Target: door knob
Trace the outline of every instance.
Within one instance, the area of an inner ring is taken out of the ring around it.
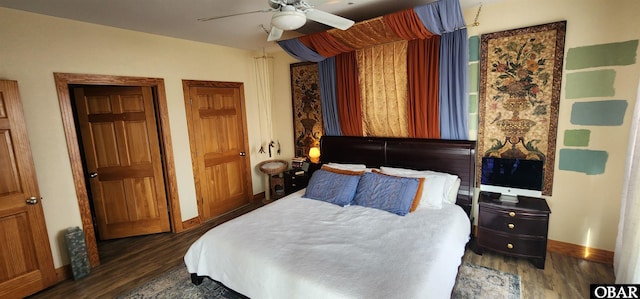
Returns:
[[[37,197],[33,196],[31,197],[29,197],[26,201],[27,204],[37,204],[38,202],[38,201]]]
[[[242,156],[246,156],[246,153],[244,152],[240,152],[239,155]]]
[[[98,176],[98,173],[97,172],[93,172],[89,174],[89,176],[90,178],[94,178]]]

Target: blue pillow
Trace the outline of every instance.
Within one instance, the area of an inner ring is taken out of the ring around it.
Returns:
[[[398,177],[373,172],[363,173],[360,179],[355,196],[351,204],[384,210],[402,216],[406,215],[409,212],[418,190],[420,181],[416,178]]]
[[[304,197],[324,201],[338,205],[343,206],[350,204],[356,192],[360,176],[361,175],[351,175],[336,173],[320,169],[314,172],[307,186]]]

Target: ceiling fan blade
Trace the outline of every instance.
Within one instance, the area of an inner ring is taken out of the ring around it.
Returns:
[[[304,11],[308,19],[327,25],[333,27],[345,30],[351,27],[355,22],[351,20],[329,13],[311,8]]]
[[[276,27],[272,26],[270,31],[269,34],[267,41],[275,41],[281,38],[284,32],[285,31]]]
[[[258,10],[247,12],[238,13],[221,16],[214,17],[202,18],[196,19],[199,21],[207,21],[219,19],[236,16],[249,14],[258,13],[271,12],[279,10],[277,9],[261,9],[263,10]]]
[[[287,5],[287,1],[283,0],[268,0],[268,5],[274,9],[279,9],[283,6]]]

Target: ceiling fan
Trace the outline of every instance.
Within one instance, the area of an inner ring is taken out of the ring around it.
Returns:
[[[267,0],[268,4],[271,8],[266,9],[214,17],[197,19],[200,21],[207,21],[224,18],[255,13],[268,12],[275,12],[272,16],[271,23],[271,27],[267,41],[274,41],[280,39],[285,31],[290,30],[295,30],[301,27],[305,24],[307,19],[311,20],[333,27],[345,30],[352,26],[355,22],[337,15],[315,9],[304,0]]]

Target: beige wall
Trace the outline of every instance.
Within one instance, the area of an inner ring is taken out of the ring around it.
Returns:
[[[259,131],[260,123],[253,63],[254,57],[262,54],[225,47],[135,32],[0,8],[0,78],[18,81],[44,209],[55,266],[59,267],[68,263],[62,236],[65,229],[74,226],[82,226],[71,171],[55,85],[53,72],[151,77],[164,79],[169,110],[169,116],[182,220],[186,220],[197,216],[197,211],[181,79],[244,82],[251,159],[253,171],[253,194],[264,191],[261,176],[255,169],[255,165],[268,157],[257,152],[260,141]],[[282,52],[273,54],[275,83],[274,97],[289,105],[274,104],[273,113],[283,117],[274,117],[274,130],[280,138],[283,149],[283,156],[292,157],[291,115],[288,65],[294,60]]]
[[[614,250],[619,216],[621,191],[630,124],[640,72],[640,63],[629,66],[616,67],[615,98],[627,100],[629,104],[622,126],[606,127],[589,127],[591,134],[589,149],[606,150],[610,155],[603,175],[588,175],[581,173],[558,170],[558,151],[556,151],[556,169],[554,179],[553,197],[546,197],[552,211],[549,232],[549,239],[612,251]],[[595,0],[507,0],[499,3],[483,5],[479,20],[480,26],[469,29],[469,36],[548,23],[563,20],[567,21],[565,56],[569,48],[640,39],[640,1],[632,0],[609,1]],[[564,87],[566,76],[565,70],[559,113],[557,149],[563,148],[563,135],[565,130],[585,128],[570,124],[571,107],[576,100],[565,98]],[[463,11],[468,24],[472,22],[478,8],[472,8]]]
[[[68,263],[61,235],[66,228],[81,224],[53,77],[54,72],[98,74],[163,78],[165,82],[182,219],[186,220],[197,216],[197,211],[181,83],[181,79],[245,82],[245,90],[254,194],[264,191],[262,180],[254,165],[269,157],[256,153],[260,140],[260,124],[253,61],[258,53],[95,25],[0,8],[0,79],[11,79],[19,82],[32,149],[56,268]],[[592,145],[610,152],[605,175],[593,176],[564,171],[556,171],[554,182],[554,196],[548,198],[552,211],[550,239],[609,250],[614,248],[619,210],[620,192],[630,118],[640,71],[638,64],[618,72],[615,97],[629,100],[630,104],[623,126],[593,129]],[[634,15],[640,10],[640,0],[619,0],[613,5],[605,0],[541,0],[508,0],[502,3],[485,5],[480,16],[480,26],[470,29],[469,36],[567,19],[566,50],[572,47],[636,39],[640,38],[640,18]],[[274,82],[273,127],[274,137],[282,144],[282,155],[276,158],[290,159],[293,155],[293,138],[289,67],[294,60],[282,52],[268,54],[274,57]],[[558,144],[562,144],[562,131],[575,128],[569,123],[572,100],[564,100],[564,92],[560,109]],[[472,22],[476,9],[467,9],[464,14],[468,23]]]

